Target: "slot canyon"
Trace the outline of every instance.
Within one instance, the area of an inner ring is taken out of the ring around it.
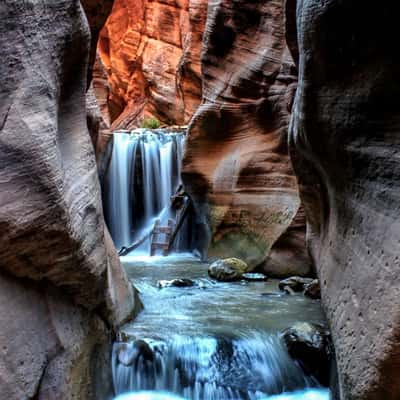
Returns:
[[[347,0],[7,0],[1,1],[0,127],[0,400],[400,400],[400,106],[399,57],[396,50],[396,20],[400,7],[395,1]]]

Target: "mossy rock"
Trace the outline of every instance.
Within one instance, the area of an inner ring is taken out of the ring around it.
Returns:
[[[251,270],[247,263],[237,258],[226,258],[214,262],[209,266],[208,273],[210,277],[219,281],[227,282],[239,280],[241,279],[243,275]]]

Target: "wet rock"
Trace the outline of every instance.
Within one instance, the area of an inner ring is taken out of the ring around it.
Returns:
[[[260,273],[244,273],[241,278],[247,281],[266,281],[268,278],[264,274]]]
[[[190,279],[186,279],[176,278],[178,279],[166,280],[161,280],[157,282],[157,287],[161,289],[161,288],[172,287],[191,287],[195,285],[194,281]]]
[[[313,299],[320,299],[321,297],[320,285],[318,279],[315,279],[310,283],[304,286],[304,295]]]
[[[330,358],[330,334],[324,329],[317,325],[305,322],[300,322],[287,329],[283,333],[283,339],[287,347],[290,356],[299,362],[306,374],[315,376],[322,384],[327,384],[329,380]]]
[[[292,291],[297,292],[302,292],[307,284],[308,285],[309,284],[314,280],[310,278],[305,278],[297,276],[294,276],[283,280],[279,282],[279,289],[281,290],[285,290],[285,288],[290,288]]]
[[[243,261],[239,259],[235,258],[228,258],[215,261],[209,266],[208,273],[210,277],[219,281],[224,281],[226,282],[231,281],[240,280],[245,273],[249,271],[248,265]]]
[[[147,361],[154,361],[154,353],[148,343],[143,340],[139,339],[132,343],[126,343],[116,344],[119,346],[118,353],[118,361],[122,364],[126,366],[132,365],[137,362],[140,356]]]

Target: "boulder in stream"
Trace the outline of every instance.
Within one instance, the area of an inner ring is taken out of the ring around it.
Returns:
[[[157,283],[157,287],[161,289],[163,288],[170,287],[190,287],[195,286],[195,282],[193,280],[189,279],[175,278],[177,279],[167,280],[159,280]]]
[[[226,259],[221,259],[214,262],[210,265],[208,269],[208,273],[210,277],[219,281],[227,282],[241,280],[244,273],[250,272],[250,269],[246,262],[236,258],[228,258]]]
[[[304,295],[311,298],[312,299],[319,299],[321,298],[321,294],[319,281],[318,279],[314,279],[312,282],[304,286]]]
[[[331,354],[330,335],[328,331],[320,326],[306,322],[298,322],[283,332],[283,339],[291,357],[299,362],[305,373],[315,376],[323,385],[327,385],[329,381],[329,375]]]
[[[292,291],[297,292],[301,292],[304,290],[305,286],[312,283],[314,279],[310,278],[306,278],[298,276],[294,276],[280,281],[279,284],[279,289],[281,290],[285,290],[285,288],[290,288]]]

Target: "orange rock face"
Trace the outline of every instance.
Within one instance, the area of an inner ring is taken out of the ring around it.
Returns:
[[[101,132],[97,140],[98,153],[102,153],[111,131],[118,128],[131,128],[139,126],[144,118],[154,116],[168,124],[186,124],[191,120],[184,167],[185,186],[195,201],[198,216],[197,226],[199,249],[212,257],[235,256],[244,259],[253,266],[264,264],[267,272],[273,275],[308,274],[310,266],[305,244],[305,225],[304,212],[299,212],[300,203],[296,180],[289,161],[287,145],[287,130],[297,79],[297,70],[286,45],[285,34],[284,2],[280,0],[248,4],[244,2],[193,0],[116,0],[112,13],[100,35],[98,50],[100,56],[95,65],[93,86],[103,117]]]
[[[182,125],[189,121],[201,99],[201,79],[200,62],[201,40],[206,16],[207,0],[164,0],[160,1],[140,0],[116,0],[112,13],[100,35],[98,51],[109,81],[108,105],[113,128],[130,128],[139,126],[144,118],[154,116],[164,123]]]
[[[204,249],[209,248],[208,255],[214,257],[232,256],[242,258],[253,266],[266,263],[266,270],[277,275],[285,275],[293,272],[304,274],[309,271],[309,263],[304,251],[304,214],[298,214],[300,203],[296,180],[289,161],[287,145],[287,129],[297,78],[297,72],[285,42],[284,15],[283,1],[255,2],[209,1],[206,27],[203,40],[204,50],[202,58],[203,88],[203,100],[191,123],[184,166],[184,179],[187,189],[195,200],[198,215],[197,230]],[[286,232],[281,242],[275,242]]]

